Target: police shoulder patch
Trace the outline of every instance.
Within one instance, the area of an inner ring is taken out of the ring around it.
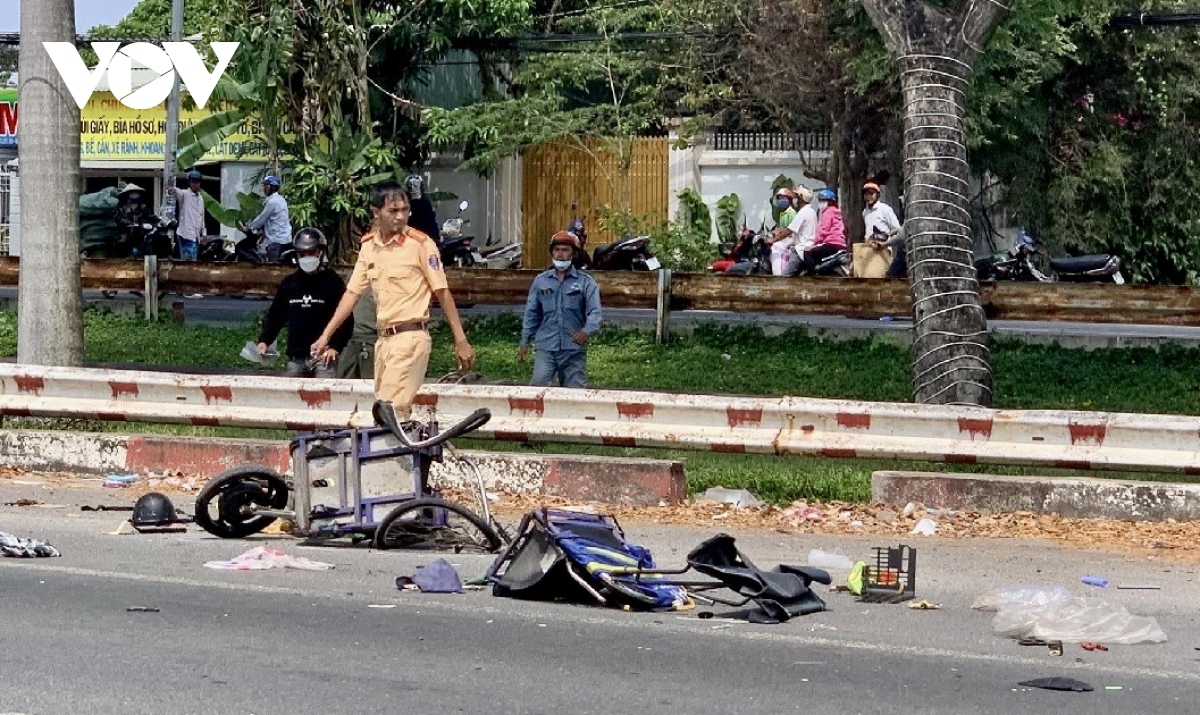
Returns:
[[[441,269],[441,265],[440,260],[438,255],[434,254],[429,257],[428,262],[431,269],[436,271]]]

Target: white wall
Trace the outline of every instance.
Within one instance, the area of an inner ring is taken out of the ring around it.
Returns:
[[[435,202],[438,221],[442,222],[457,215],[457,204],[464,199],[471,204],[463,216],[471,221],[465,228],[467,234],[476,236],[476,247],[483,247],[490,235],[492,247],[521,241],[521,209],[522,165],[519,157],[504,159],[492,177],[486,178],[470,170],[457,170],[462,158],[452,155],[434,155],[425,172],[429,191],[444,191],[456,194],[458,199]]]
[[[678,191],[689,187],[699,192],[713,219],[712,239],[716,241],[716,201],[731,193],[738,194],[747,226],[756,231],[761,225],[772,228],[773,222],[770,204],[772,184],[780,174],[790,177],[796,185],[804,185],[814,190],[824,187],[824,183],[804,177],[805,164],[796,152],[774,151],[719,151],[709,149],[701,142],[682,149],[677,148],[677,138],[672,134],[669,160],[669,215],[673,220],[679,211]],[[822,161],[825,154],[815,154],[809,161]],[[743,221],[739,215],[739,227]]]

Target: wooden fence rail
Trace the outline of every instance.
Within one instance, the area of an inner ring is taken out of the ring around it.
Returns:
[[[865,318],[912,315],[909,284],[901,280],[849,278],[814,278],[732,277],[701,274],[677,274],[664,271],[664,275],[647,272],[595,272],[606,307],[656,309],[661,329],[671,311],[694,310],[835,315]],[[982,285],[983,305],[989,319],[1200,326],[1200,289],[1178,286],[1002,282]],[[167,292],[206,294],[272,295],[282,278],[295,269],[284,266],[248,266],[243,264],[114,260],[83,260],[81,279],[85,289],[145,290],[147,317],[157,317],[158,296]],[[459,303],[522,305],[537,270],[448,270],[449,284]],[[19,258],[5,257],[0,258],[0,285],[18,285]],[[154,273],[154,281],[146,281],[147,273]],[[346,277],[349,269],[338,269]]]

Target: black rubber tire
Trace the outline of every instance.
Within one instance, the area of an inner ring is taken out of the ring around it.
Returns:
[[[452,512],[464,518],[477,528],[485,539],[488,553],[496,553],[502,546],[502,541],[499,535],[478,515],[460,504],[442,499],[429,497],[411,500],[401,504],[394,509],[381,521],[376,530],[373,541],[375,548],[383,550],[400,547],[388,541],[386,535],[390,527],[398,520],[420,510],[434,508]]]
[[[229,470],[210,480],[196,497],[194,521],[209,533],[222,538],[241,538],[259,532],[274,521],[276,517],[264,516],[252,516],[248,518],[234,518],[233,511],[251,503],[271,509],[282,509],[287,506],[289,491],[285,480],[275,471],[263,466],[249,465]],[[214,521],[207,508],[215,499],[220,518]]]

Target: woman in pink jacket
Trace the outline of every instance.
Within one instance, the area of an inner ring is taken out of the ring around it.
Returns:
[[[837,193],[833,190],[824,187],[816,193],[820,213],[815,244],[801,255],[801,273],[812,273],[818,263],[826,258],[846,249],[846,236],[844,220],[837,203]]]

